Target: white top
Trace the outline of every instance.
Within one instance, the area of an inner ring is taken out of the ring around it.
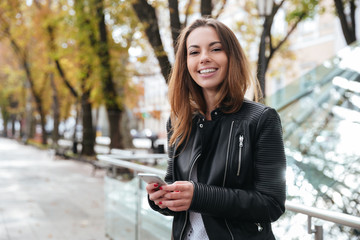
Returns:
[[[202,217],[200,213],[189,211],[190,224],[188,226],[186,232],[185,240],[209,240],[208,236],[206,232]],[[196,163],[190,177],[194,182],[197,182],[197,165]]]

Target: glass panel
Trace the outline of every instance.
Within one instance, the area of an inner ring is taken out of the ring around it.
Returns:
[[[348,214],[356,216],[360,216],[360,206],[358,202],[360,198],[360,150],[359,146],[360,126],[360,63],[360,49],[359,43],[342,50],[338,56],[320,66],[268,99],[267,103],[279,109],[279,113],[282,120],[285,146],[288,164],[287,173],[288,199],[306,205]],[[306,216],[300,216],[290,212],[285,214],[280,221],[276,222],[274,228],[278,235],[287,239],[302,238],[307,231]],[[324,226],[324,239],[358,239],[358,233],[349,228],[314,219],[315,223],[319,223]],[[298,223],[301,217],[301,224]],[[308,235],[310,240],[312,235]]]
[[[106,176],[104,184],[105,198],[105,224],[106,228],[105,230],[107,235],[110,239],[119,240],[123,240],[136,239],[136,209],[137,203],[136,199],[138,186],[137,182],[135,179],[131,181],[125,182],[120,181]]]
[[[151,209],[148,202],[147,193],[144,189],[145,189],[145,182],[141,181],[142,186],[141,197],[141,218],[140,239],[145,240],[167,240],[171,239],[171,235],[172,221],[173,217],[163,215]]]
[[[144,191],[145,185],[141,180],[141,184],[142,189],[139,188],[139,178],[134,178],[129,181],[124,181],[105,176],[105,217],[106,233],[109,238],[115,240],[127,240],[131,239],[148,240],[167,240],[171,238],[172,217],[164,216],[159,213],[152,210],[149,206],[147,198],[147,194],[145,190]],[[137,209],[140,205],[141,209]]]

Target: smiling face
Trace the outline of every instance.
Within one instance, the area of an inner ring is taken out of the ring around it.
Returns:
[[[210,27],[200,27],[193,30],[189,35],[186,41],[187,55],[187,67],[192,78],[202,89],[204,93],[216,93],[220,84],[224,81],[228,70],[228,58],[225,52],[218,36],[214,28]]]

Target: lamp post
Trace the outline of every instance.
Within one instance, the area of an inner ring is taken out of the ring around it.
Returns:
[[[273,4],[273,0],[257,0],[257,6],[259,14],[262,17],[266,17],[271,15]]]
[[[259,49],[257,78],[258,78],[263,96],[264,97],[266,96],[265,91],[265,76],[267,63],[266,62],[267,60],[265,55],[266,47],[266,38],[270,33],[270,29],[268,29],[268,23],[267,18],[271,15],[273,7],[273,0],[257,0],[257,6],[259,14],[260,17],[263,18],[263,29],[261,37]]]

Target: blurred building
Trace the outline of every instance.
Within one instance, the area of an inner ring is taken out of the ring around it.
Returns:
[[[166,121],[168,120],[170,113],[170,106],[168,102],[167,93],[167,85],[161,73],[158,74],[139,76],[134,77],[133,80],[137,83],[143,85],[144,90],[144,94],[140,97],[140,101],[138,103],[138,107],[133,110],[133,112],[137,122],[137,129],[141,131],[147,129],[152,131],[152,133],[157,135],[161,138],[166,138]]]
[[[289,42],[289,49],[294,58],[287,60],[282,59],[274,57],[272,65],[274,67],[268,72],[275,71],[281,74],[275,74],[268,78],[267,91],[268,96],[272,94],[308,72],[315,67],[320,65],[325,61],[335,56],[338,51],[346,46],[346,44],[338,17],[335,14],[336,10],[335,9],[333,0],[326,0],[321,3],[326,9],[324,13],[315,15],[314,19],[310,19],[300,22],[295,31],[290,35]],[[280,33],[285,34],[288,30],[284,21],[284,15],[281,19],[281,12],[280,17],[276,19],[274,28]],[[358,7],[356,15],[356,22],[360,23],[360,10]],[[358,37],[360,32],[358,27]]]

